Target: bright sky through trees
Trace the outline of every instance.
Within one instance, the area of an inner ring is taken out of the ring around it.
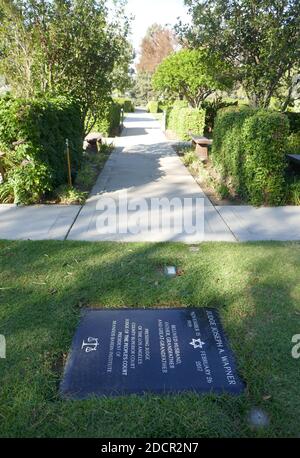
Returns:
[[[187,21],[188,19],[187,10],[184,4],[184,0],[128,0],[128,4],[126,9],[128,13],[133,15],[135,18],[132,24],[132,31],[131,40],[137,52],[148,27],[154,23],[158,23],[162,25],[168,24],[173,25],[177,22],[178,17]]]

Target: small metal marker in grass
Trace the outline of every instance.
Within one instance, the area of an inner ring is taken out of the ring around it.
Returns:
[[[189,247],[190,252],[199,252],[199,247],[195,245],[193,245]]]
[[[164,274],[167,276],[171,277],[175,277],[177,274],[177,268],[174,266],[165,266],[164,270]]]
[[[250,412],[248,417],[248,421],[251,427],[256,429],[266,427],[269,425],[269,418],[267,414],[262,409],[258,408],[252,408]]]

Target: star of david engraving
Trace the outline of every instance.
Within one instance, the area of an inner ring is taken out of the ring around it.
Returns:
[[[201,350],[203,347],[204,344],[205,346],[205,342],[201,341],[200,337],[199,339],[192,339],[192,342],[190,342],[190,345],[192,345],[194,349],[200,348]]]

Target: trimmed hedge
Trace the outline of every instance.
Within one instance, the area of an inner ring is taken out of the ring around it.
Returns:
[[[211,134],[212,130],[213,131],[215,120],[220,109],[232,106],[238,106],[238,101],[235,101],[229,102],[225,100],[219,101],[215,101],[205,100],[202,104],[202,108],[205,109],[205,127],[204,132],[207,134]]]
[[[285,112],[284,114],[288,117],[290,126],[290,133],[300,133],[300,113],[294,112]]]
[[[194,134],[202,135],[203,133],[205,122],[205,110],[191,108],[186,105],[188,104],[184,101],[177,101],[174,105],[171,110],[168,110],[167,115],[167,128],[175,133],[182,140],[189,140],[190,136],[189,132],[192,132]]]
[[[0,142],[10,150],[9,156],[13,159],[14,165],[8,172],[8,178],[15,191],[15,201],[22,203],[32,202],[37,200],[39,194],[46,190],[50,190],[59,185],[67,182],[66,138],[69,139],[71,154],[72,171],[74,175],[78,169],[82,159],[83,125],[80,108],[76,103],[64,97],[32,99],[19,99],[8,96],[0,99]],[[28,181],[23,178],[28,176]],[[21,196],[19,200],[16,194]],[[38,194],[37,188],[41,190]]]
[[[100,114],[99,112],[99,116],[93,128],[94,131],[99,131],[102,135],[107,136],[111,136],[118,135],[120,130],[121,116],[121,110],[122,106],[115,101],[111,100],[106,106]]]
[[[300,131],[297,133],[293,133],[289,135],[288,139],[287,154],[300,154]]]
[[[214,164],[220,171],[223,177],[231,180],[231,184],[237,193],[254,205],[279,205],[284,199],[286,161],[285,157],[289,130],[289,123],[287,117],[279,113],[266,110],[257,110],[245,107],[234,109],[224,109],[219,112],[215,125],[213,137],[212,158]]]
[[[167,111],[166,119],[167,129],[174,131],[175,133],[177,128],[178,130],[179,115],[180,111],[182,108],[186,108],[188,107],[188,103],[186,101],[182,100],[178,100],[174,102],[173,106],[169,107]]]
[[[119,104],[122,109],[123,107],[124,113],[134,113],[135,109],[135,107],[133,103],[130,99],[121,98],[118,98],[114,99],[115,103]]]
[[[157,101],[149,101],[147,105],[147,111],[150,113],[154,113],[152,114],[158,113],[162,111],[161,104],[161,102]]]

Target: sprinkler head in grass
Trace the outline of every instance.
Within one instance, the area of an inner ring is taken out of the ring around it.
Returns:
[[[175,266],[165,266],[164,270],[164,274],[169,277],[175,277],[177,274],[177,270]]]
[[[257,429],[263,428],[268,426],[269,424],[269,418],[266,412],[259,408],[252,408],[250,412],[248,417],[248,421],[251,427]]]

